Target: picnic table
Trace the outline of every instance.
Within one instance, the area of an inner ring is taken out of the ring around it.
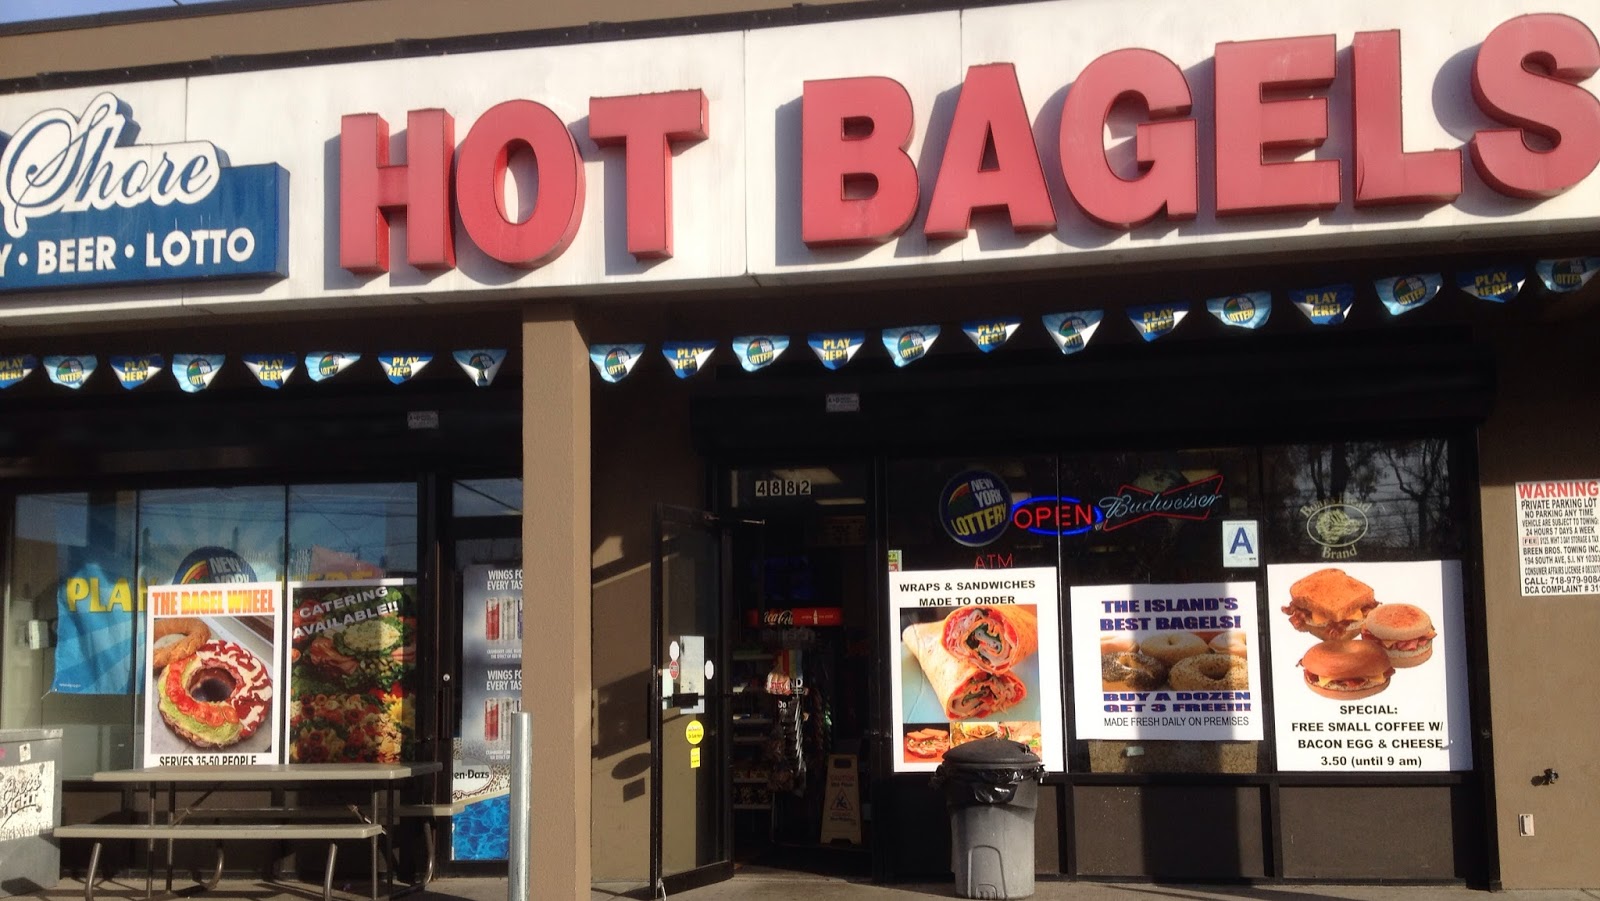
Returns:
[[[102,841],[120,839],[145,840],[147,849],[146,898],[153,893],[155,842],[166,841],[167,891],[172,891],[173,845],[179,840],[208,840],[217,843],[216,871],[208,885],[214,885],[222,870],[222,843],[229,840],[328,841],[328,851],[323,888],[324,901],[330,900],[338,840],[366,840],[370,846],[372,900],[377,901],[379,894],[379,844],[392,862],[392,834],[403,814],[396,795],[407,780],[441,771],[438,762],[397,763],[272,764],[223,766],[155,766],[96,772],[91,781],[145,787],[149,795],[145,822],[75,824],[56,827],[57,837],[95,840],[85,884],[85,901],[92,901]],[[285,804],[245,807],[207,804],[219,789],[262,787],[286,790],[308,790],[359,787],[370,793],[370,804]],[[199,795],[179,805],[178,791],[199,791]],[[166,791],[165,816],[158,816],[159,796]],[[393,866],[386,869],[389,894],[393,895]]]

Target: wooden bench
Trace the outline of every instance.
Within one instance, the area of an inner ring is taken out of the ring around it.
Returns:
[[[210,840],[217,843],[217,868],[206,887],[214,887],[222,872],[222,842],[232,840],[306,841],[325,840],[329,842],[323,889],[323,901],[331,901],[333,876],[337,852],[337,840],[368,840],[371,848],[371,899],[378,901],[378,840],[385,832],[381,825],[361,822],[323,823],[202,825],[185,823],[175,825],[136,823],[77,824],[57,827],[54,831],[56,838],[94,839],[84,893],[85,901],[93,901],[95,880],[103,841],[124,839],[154,841]]]

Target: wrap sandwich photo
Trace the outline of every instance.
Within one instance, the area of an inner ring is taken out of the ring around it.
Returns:
[[[1024,682],[1011,673],[991,673],[951,654],[943,643],[944,621],[909,624],[902,633],[902,640],[919,665],[946,717],[952,720],[987,718],[1014,707],[1028,697]]]
[[[986,672],[997,674],[1007,673],[1020,661],[1036,652],[1038,647],[1038,630],[1037,615],[1033,606],[965,606],[956,609],[944,619],[941,638],[942,645],[950,654]]]

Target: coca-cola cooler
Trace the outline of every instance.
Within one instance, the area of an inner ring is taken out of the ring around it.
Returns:
[[[59,844],[53,833],[61,818],[61,775],[60,766],[62,730],[58,729],[0,729],[0,896],[27,894],[55,887],[59,881],[60,863]]]

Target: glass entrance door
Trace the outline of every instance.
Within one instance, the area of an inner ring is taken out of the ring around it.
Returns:
[[[709,513],[662,506],[657,512],[652,611],[652,666],[655,674],[652,731],[652,837],[650,881],[659,890],[673,892],[731,877],[725,690],[727,653],[724,637],[729,630],[731,535],[723,521]]]

